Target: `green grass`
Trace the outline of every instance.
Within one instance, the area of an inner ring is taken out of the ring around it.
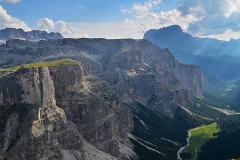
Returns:
[[[15,72],[21,68],[35,68],[47,66],[52,66],[69,65],[79,65],[79,62],[66,58],[66,59],[59,60],[55,61],[41,62],[25,64],[19,65],[12,67],[8,68],[0,69],[0,78],[1,78],[11,73]]]
[[[36,68],[46,66],[53,66],[68,65],[79,65],[79,62],[69,59],[64,59],[60,60],[47,62],[44,62],[32,63],[20,65],[8,68],[5,69],[8,71],[16,71],[20,69],[21,68]]]
[[[214,135],[220,131],[220,129],[217,124],[218,123],[213,123],[208,125],[207,125],[197,128],[191,130],[190,133],[191,131],[190,145],[185,148],[183,152],[192,154],[195,157],[192,159],[196,159],[195,158],[196,153],[200,151],[202,145],[203,145],[211,139],[218,138],[216,137],[218,136]]]

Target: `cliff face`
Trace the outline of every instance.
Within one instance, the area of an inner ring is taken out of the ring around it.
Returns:
[[[10,74],[7,69],[0,69],[0,114],[0,136],[0,146],[2,150],[0,158],[13,159],[65,159],[69,160],[84,159],[113,159],[138,158],[132,149],[133,147],[128,138],[134,127],[131,110],[125,105],[132,106],[134,100],[151,109],[172,116],[179,105],[189,108],[193,105],[191,99],[197,96],[202,96],[203,80],[201,68],[196,66],[179,63],[167,49],[162,49],[145,40],[135,40],[131,39],[117,40],[95,39],[65,39],[59,40],[40,41],[36,43],[19,40],[7,41],[6,45],[0,45],[0,65],[7,67],[22,63],[54,60],[68,57],[81,62],[80,66],[68,65],[49,67],[22,69]]]
[[[59,68],[50,68],[50,72],[53,76],[54,85],[57,91],[56,96],[57,105],[65,111],[66,117],[78,126],[84,138],[99,149],[112,155],[117,156],[121,155],[120,149],[124,142],[127,138],[127,133],[131,133],[130,132],[133,126],[132,122],[131,113],[128,107],[125,106],[122,101],[112,89],[110,85],[103,81],[92,75],[88,75],[89,71],[84,72],[83,70],[77,74],[78,68],[74,67],[68,68],[57,67]]]
[[[89,39],[83,38],[81,39],[69,39],[57,40],[39,41],[38,43],[28,42],[17,40],[11,41],[7,41],[6,45],[0,46],[0,57],[1,55],[0,64],[5,66],[32,61],[36,62],[41,61],[57,59],[64,57],[68,57],[78,61],[89,66],[89,72],[98,76],[109,83],[114,89],[126,102],[129,100],[136,100],[158,111],[172,116],[178,104],[183,105],[187,107],[191,107],[191,99],[195,96],[202,96],[203,78],[201,68],[193,65],[187,65],[179,63],[167,49],[162,49],[145,40],[121,39],[117,40],[95,39]],[[172,95],[169,97],[166,95]]]
[[[1,136],[0,146],[2,150],[1,156],[8,159],[111,159],[136,156],[130,148],[130,144],[126,135],[132,130],[132,120],[130,110],[122,102],[108,84],[89,74],[88,66],[69,66],[49,67],[26,69],[21,69],[15,73],[10,74],[0,79],[0,102],[1,110],[6,113],[0,116],[2,122],[0,130]]]
[[[179,104],[188,107],[192,107],[191,99],[195,96],[202,96],[203,88],[203,74],[201,68],[193,65],[187,65],[179,63],[166,48],[163,50],[155,46],[148,44],[151,42],[145,41],[141,41],[139,45],[134,48],[126,49],[114,55],[106,66],[106,71],[108,74],[113,76],[106,76],[106,73],[100,74],[103,79],[107,81],[113,86],[115,91],[127,102],[130,100],[135,100],[140,102],[150,108],[169,115],[173,115],[175,110]]]

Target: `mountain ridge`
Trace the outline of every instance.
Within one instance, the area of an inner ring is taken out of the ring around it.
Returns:
[[[203,87],[203,78],[201,68],[193,65],[187,65],[179,63],[167,49],[161,49],[147,40],[121,39],[112,40],[102,39],[93,39],[82,38],[78,39],[72,39],[50,40],[46,41],[42,40],[36,43],[20,40],[15,40],[7,41],[6,45],[0,45],[0,54],[2,57],[0,64],[3,67],[9,67],[12,65],[16,65],[34,62],[48,61],[61,59],[67,57],[88,65],[92,74],[98,74],[105,81],[116,87],[116,92],[122,96],[121,98],[126,99],[130,98],[135,99],[146,105],[152,100],[149,104],[149,108],[151,106],[157,110],[172,115],[177,107],[178,103],[183,105],[188,103],[191,107],[191,97],[198,95],[201,96]],[[167,101],[161,101],[161,99],[167,95],[171,95],[171,98],[167,99]],[[147,96],[142,94],[144,89],[147,89]],[[145,83],[150,79],[151,83]],[[133,88],[130,91],[127,87]],[[104,59],[105,59],[104,63],[100,63]],[[140,85],[140,81],[145,85]],[[125,86],[119,88],[121,85]]]
[[[152,29],[148,31],[144,34],[144,39],[150,40],[153,44],[157,45],[161,48],[168,48],[177,59],[182,62],[188,64],[194,64],[202,67],[204,71],[209,73],[215,76],[219,79],[224,80],[228,80],[239,79],[238,71],[239,70],[235,69],[240,67],[239,56],[240,58],[240,48],[235,44],[240,44],[240,41],[238,40],[223,41],[211,38],[204,38],[194,37],[191,35],[182,31],[179,25],[175,25],[171,26],[158,29]]]
[[[137,159],[139,152],[135,151],[138,141],[131,142],[131,132],[140,126],[135,125],[133,112],[129,105],[133,103],[140,103],[147,109],[162,115],[170,120],[179,110],[179,105],[184,106],[189,109],[194,106],[194,97],[202,96],[204,81],[201,67],[194,65],[186,65],[177,61],[168,49],[162,49],[147,40],[121,39],[112,40],[104,39],[89,39],[85,38],[75,39],[68,38],[56,40],[42,40],[38,42],[34,42],[23,40],[11,40],[0,46],[0,61],[2,76],[0,80],[0,103],[2,110],[10,113],[0,119],[4,120],[2,132],[5,136],[0,140],[5,146],[2,156],[9,159],[19,159],[22,155],[30,159],[51,158],[76,160],[72,157],[82,157],[82,159]],[[60,65],[65,63],[58,63],[57,68],[49,64],[58,59],[70,58],[81,63],[77,65]],[[168,152],[165,147],[157,149],[156,155],[162,152],[176,158],[177,149],[181,146],[176,146]],[[28,109],[26,114],[19,113],[16,104]],[[181,131],[181,142],[184,142],[186,125]],[[162,139],[160,143],[171,147],[173,142],[166,142]],[[30,123],[21,122],[17,120],[16,115]],[[38,151],[35,144],[41,144]],[[170,139],[171,135],[162,137]],[[93,153],[88,156],[87,152]],[[162,133],[166,135],[167,131]],[[14,146],[21,146],[20,148]]]
[[[60,33],[56,33],[52,32],[49,33],[45,31],[34,30],[25,32],[23,29],[19,28],[20,29],[12,28],[5,28],[0,30],[0,40],[4,40],[19,39],[33,41],[45,40],[52,39],[63,39],[63,37]]]

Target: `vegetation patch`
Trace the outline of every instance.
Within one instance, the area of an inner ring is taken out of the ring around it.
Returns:
[[[20,65],[4,69],[11,72],[12,71],[16,71],[20,69],[21,68],[34,68],[48,66],[54,66],[69,65],[79,65],[79,62],[72,60],[67,58],[67,59],[58,60],[56,61],[44,62],[32,63]]]
[[[198,117],[196,117],[191,115],[184,110],[182,108],[178,107],[173,117],[170,117],[160,113],[156,112],[137,102],[133,102],[135,103],[131,103],[125,104],[130,107],[133,113],[134,129],[131,133],[136,139],[130,139],[134,147],[134,152],[138,155],[139,159],[162,160],[177,159],[177,153],[181,146],[186,146],[187,131],[191,128],[193,128],[210,122],[206,120]],[[157,153],[159,152],[164,154]]]
[[[217,138],[217,133],[221,132],[220,131],[220,129],[216,122],[211,124],[207,125],[193,129],[190,131],[191,133],[190,143],[189,146],[186,147],[183,152],[185,153],[189,153],[195,156],[194,157],[193,159],[195,159],[198,154],[198,153],[203,145],[211,139]]]
[[[218,120],[218,124],[222,130],[218,133],[218,137],[209,141],[203,147],[202,145],[201,151],[198,157],[199,160],[208,160],[206,159],[217,160],[236,159],[240,157],[239,147],[240,147],[239,143],[240,141],[240,130],[239,126],[240,122],[240,115],[234,115],[230,116],[226,116],[225,118],[221,118]]]

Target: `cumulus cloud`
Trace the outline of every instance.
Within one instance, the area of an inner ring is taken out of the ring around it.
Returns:
[[[129,9],[125,10],[129,13],[133,13],[135,17],[139,19],[146,18],[153,8],[161,3],[161,1],[159,0],[147,0],[149,1],[145,1],[143,4],[139,3],[134,4],[131,9]],[[124,12],[124,9],[121,10]]]
[[[9,3],[14,3],[14,4],[21,1],[22,0],[0,0],[1,1],[5,1]]]
[[[60,32],[64,37],[69,38],[75,38],[88,37],[88,34],[86,30],[78,29],[67,25],[66,22],[60,20],[56,22],[53,22],[51,19],[47,18],[42,18],[37,21],[36,29],[43,30],[49,32]]]
[[[225,32],[230,29],[233,31],[239,31],[240,29],[240,0],[193,0],[195,1],[189,0],[179,0],[177,5],[177,9],[182,13],[182,16],[188,15],[192,15],[196,16],[199,20],[199,21],[192,23],[189,24],[188,32],[198,35],[220,34]]]
[[[169,4],[173,5],[172,1],[162,0],[147,0],[142,3],[137,3],[133,4],[131,8],[125,8],[122,6],[120,6],[120,10],[128,17],[125,19],[125,23],[132,31],[132,35],[143,33],[150,29],[155,28],[159,28],[171,25],[176,24],[180,25],[184,30],[194,35],[201,36],[216,35],[220,35],[224,33],[229,33],[225,31],[231,30],[231,33],[240,31],[240,0],[189,0],[176,0],[175,7],[164,11],[160,9],[165,7]]]
[[[125,25],[130,31],[129,35],[130,33],[134,38],[135,36],[134,35],[144,34],[147,30],[154,28],[158,28],[165,27],[170,25],[177,24],[179,25],[186,31],[190,23],[197,22],[201,18],[199,18],[192,14],[188,14],[182,15],[182,14],[179,10],[175,9],[163,12],[159,7],[162,1],[158,0],[148,0],[141,4],[141,3],[134,4],[131,8],[131,9],[120,8],[123,13],[127,13],[134,16],[136,18],[129,19],[131,18],[126,18],[125,21]]]
[[[10,16],[4,8],[0,5],[0,28],[21,28],[25,30],[26,31],[32,30],[27,26],[28,25],[19,19],[11,16]]]
[[[55,24],[54,23],[51,19],[45,18],[41,19],[40,18],[37,22],[37,28],[40,30],[44,30],[48,32],[53,30],[55,28]]]
[[[124,21],[120,21],[116,22],[100,22],[96,23],[72,22],[67,22],[67,25],[77,28],[84,31],[86,28],[87,30],[88,36],[92,38],[106,38],[110,39],[129,38],[142,38],[142,34],[138,34],[133,36],[134,35],[128,33],[132,33],[132,31],[126,25]]]

